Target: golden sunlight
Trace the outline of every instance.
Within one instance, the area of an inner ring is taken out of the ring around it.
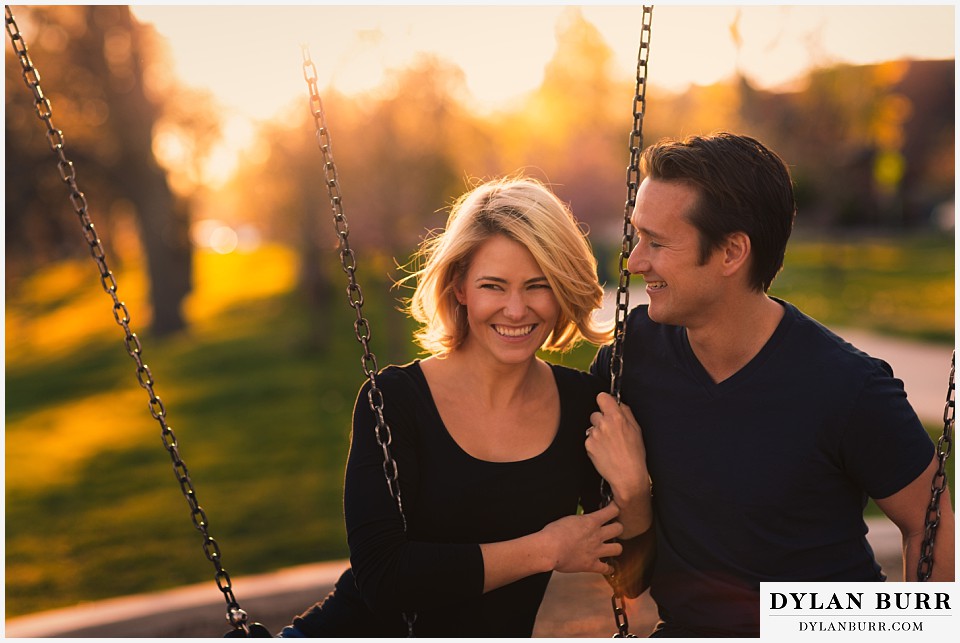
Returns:
[[[219,183],[232,171],[238,153],[248,143],[234,122],[277,119],[287,107],[306,100],[300,45],[307,45],[317,69],[321,91],[330,86],[345,94],[361,94],[380,86],[389,71],[406,67],[420,54],[433,53],[463,69],[473,108],[484,113],[504,107],[537,87],[543,78],[544,68],[555,51],[558,25],[568,12],[579,12],[598,29],[613,53],[614,73],[631,80],[635,75],[642,8],[636,5],[587,6],[503,6],[443,5],[417,6],[195,6],[133,5],[133,13],[169,40],[176,74],[188,85],[210,89],[233,124],[205,170],[208,180]],[[692,84],[706,85],[725,80],[738,71],[760,88],[791,82],[811,67],[842,62],[861,64],[904,58],[952,59],[954,55],[954,6],[847,6],[662,6],[654,8],[649,69],[650,85],[677,92]]]

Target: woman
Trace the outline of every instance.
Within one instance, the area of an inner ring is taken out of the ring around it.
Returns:
[[[593,254],[571,213],[557,197],[537,181],[521,178],[487,182],[464,195],[452,208],[445,231],[425,241],[418,254],[422,264],[408,311],[421,325],[415,337],[430,356],[406,365],[388,367],[376,377],[392,438],[390,452],[397,465],[406,528],[385,480],[383,454],[375,435],[376,420],[367,402],[369,381],[359,394],[345,482],[344,507],[352,565],[325,601],[295,619],[282,636],[404,636],[410,626],[417,636],[530,636],[551,571],[610,573],[605,559],[622,552],[614,537],[642,534],[650,525],[649,485],[629,467],[609,468],[615,502],[594,512],[575,516],[579,502],[587,511],[599,507],[599,477],[584,449],[585,428],[604,423],[596,403],[604,385],[588,374],[539,360],[538,349],[565,351],[582,338],[599,345],[611,336],[591,317],[602,301]],[[620,413],[615,404],[606,414]]]

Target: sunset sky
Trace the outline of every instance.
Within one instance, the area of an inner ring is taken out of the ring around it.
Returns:
[[[228,135],[236,147],[252,133],[251,120],[269,118],[305,95],[300,44],[307,44],[317,68],[321,91],[331,85],[349,94],[377,87],[387,69],[406,66],[419,52],[433,52],[461,67],[479,110],[495,110],[536,87],[556,47],[557,24],[565,12],[578,10],[597,27],[616,56],[616,72],[631,81],[635,75],[642,7],[625,4],[584,5],[530,4],[523,6],[421,4],[416,6],[388,3],[377,6],[287,5],[280,7],[233,5],[193,6],[140,5],[133,8],[139,19],[152,23],[171,42],[177,74],[188,84],[210,89],[223,105]],[[955,57],[955,7],[951,4],[916,6],[886,5],[814,6],[810,5],[684,6],[658,3],[654,8],[647,85],[678,91],[691,84],[708,84],[730,77],[738,67],[757,85],[771,88],[796,78],[811,66],[841,62],[868,63],[899,58],[944,59]],[[736,22],[741,43],[738,51],[730,27]]]

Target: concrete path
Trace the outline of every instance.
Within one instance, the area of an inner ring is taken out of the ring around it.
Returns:
[[[220,637],[230,629],[225,620],[225,602],[213,581],[162,592],[113,599],[7,620],[5,636],[9,638],[60,637],[80,638],[134,637]],[[274,635],[297,614],[327,594],[346,565],[347,561],[331,561],[287,569],[272,573],[233,579],[235,595],[252,620],[263,623]],[[593,574],[554,574],[538,616],[534,637],[609,638],[615,631],[608,586],[601,576]],[[885,518],[868,521],[870,529],[868,536],[890,580],[901,580],[899,531]],[[627,613],[632,633],[645,637],[657,621],[655,606],[646,593],[638,599],[628,601]]]
[[[154,594],[119,598],[7,620],[5,635],[11,637],[218,637],[230,629],[224,618],[225,602],[213,581]],[[934,425],[942,420],[951,353],[949,346],[894,340],[865,331],[840,329],[836,332],[859,348],[890,363],[896,375],[904,381],[908,397],[922,419]],[[345,566],[347,561],[333,561],[297,567],[263,575],[233,579],[236,597],[253,620],[263,623],[275,634],[295,615],[326,595]],[[610,637],[614,630],[609,588],[601,576],[584,574],[555,574],[545,597],[534,634],[538,637]],[[899,536],[895,527],[886,519],[871,520],[869,538],[890,580],[901,580]],[[657,621],[655,607],[647,594],[627,604],[631,631],[644,637]],[[646,300],[641,288],[632,288],[630,306]]]

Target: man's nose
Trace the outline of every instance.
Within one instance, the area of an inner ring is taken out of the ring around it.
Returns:
[[[627,270],[632,274],[638,274],[647,271],[649,267],[649,261],[646,255],[646,251],[641,243],[638,243],[632,250],[627,261]]]

